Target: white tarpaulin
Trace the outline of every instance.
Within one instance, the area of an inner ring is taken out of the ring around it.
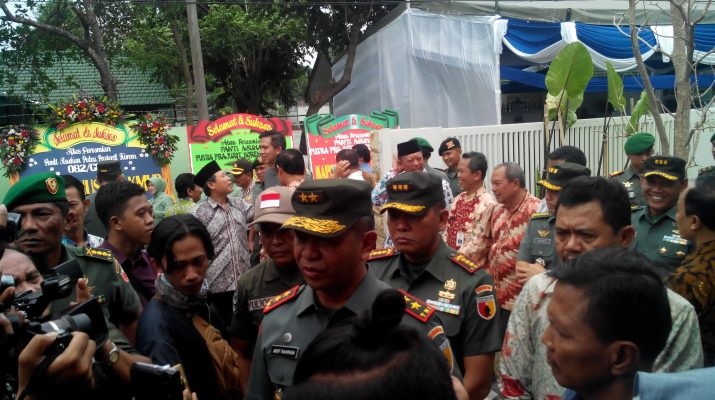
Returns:
[[[399,113],[400,127],[418,127],[431,126],[452,127],[500,124],[500,112],[499,58],[496,51],[492,25],[494,17],[456,16],[429,13],[415,9],[407,10],[384,27],[368,37],[358,47],[350,85],[335,97],[333,114],[337,115],[358,114],[368,115],[375,110],[393,109]],[[344,57],[333,66],[333,78],[340,79],[346,61]]]

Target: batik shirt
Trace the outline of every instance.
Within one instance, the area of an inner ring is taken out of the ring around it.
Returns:
[[[482,187],[470,196],[466,191],[457,195],[450,209],[447,226],[443,237],[447,245],[465,255],[481,266],[485,266],[488,254],[489,248],[485,239],[489,228],[489,222],[493,207],[497,204],[495,198]]]
[[[694,251],[688,254],[681,265],[668,279],[668,286],[687,300],[693,305],[698,315],[704,350],[712,358],[715,354],[715,239],[696,247]]]
[[[558,385],[546,360],[547,349],[540,340],[548,325],[547,307],[553,295],[556,280],[545,272],[533,276],[526,284],[516,300],[510,316],[504,339],[499,367],[499,385],[502,398],[509,399],[560,399],[565,389]],[[664,349],[657,357],[654,364],[653,372],[673,372],[701,368],[703,364],[703,357],[695,310],[687,301],[677,294],[668,290],[668,297],[672,321],[672,327]]]
[[[210,197],[205,202],[199,203],[192,209],[192,213],[205,225],[211,237],[215,252],[215,258],[210,262],[206,277],[209,284],[209,290],[212,294],[235,290],[237,280],[240,274],[250,268],[250,253],[248,249],[247,225],[253,218],[253,206],[238,198],[228,196],[226,210]]]
[[[499,204],[494,207],[490,220],[489,249],[487,265],[488,271],[493,278],[497,288],[497,297],[501,307],[507,310],[511,310],[512,306],[522,287],[516,277],[516,265],[519,248],[529,222],[539,204],[540,200],[527,192],[525,197],[513,212],[507,209],[503,204]]]

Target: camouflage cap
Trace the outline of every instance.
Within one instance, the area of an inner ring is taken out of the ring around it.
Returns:
[[[318,180],[308,180],[302,183],[295,191],[292,197],[292,204],[297,214],[287,220],[280,229],[291,229],[322,237],[333,237],[337,236],[353,226],[358,219],[365,216],[372,216],[371,185],[365,182],[347,179],[322,179]]]
[[[9,211],[12,211],[15,207],[28,204],[56,202],[67,201],[65,190],[65,184],[63,178],[51,172],[37,173],[21,179],[9,189],[3,201]]]
[[[590,176],[591,172],[589,168],[575,163],[566,162],[554,165],[548,169],[546,178],[538,182],[538,184],[550,190],[556,191],[560,191],[565,184],[572,179],[581,176]]]
[[[386,186],[388,197],[387,203],[382,207],[381,212],[382,213],[389,209],[395,209],[407,213],[415,215],[420,215],[427,211],[433,205],[444,199],[440,178],[432,174],[424,172],[407,172],[401,174],[387,182]]]
[[[643,177],[647,178],[651,176],[659,176],[672,181],[676,181],[685,179],[685,169],[686,161],[677,157],[663,156],[660,155],[649,157],[645,162]]]
[[[441,156],[444,152],[457,148],[461,148],[461,145],[458,139],[454,138],[446,138],[440,145],[438,149],[438,154]]]
[[[264,223],[270,223],[281,224],[285,223],[288,219],[296,214],[294,207],[292,205],[291,199],[293,192],[290,188],[282,186],[275,186],[261,192],[256,199],[254,207],[254,219],[249,225]]]
[[[639,154],[649,150],[652,148],[655,142],[655,138],[652,134],[644,132],[640,132],[629,136],[626,141],[624,145],[624,149],[626,154],[630,155]]]

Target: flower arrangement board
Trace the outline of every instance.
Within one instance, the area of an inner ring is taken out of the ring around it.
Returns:
[[[52,171],[58,174],[70,174],[83,182],[88,194],[97,191],[99,186],[96,182],[97,163],[101,161],[120,160],[125,179],[144,186],[149,177],[161,176],[161,168],[146,151],[144,145],[140,143],[135,131],[120,123],[114,126],[94,122],[90,123],[76,123],[59,130],[54,127],[36,128],[40,133],[40,140],[33,153],[28,158],[27,167],[21,172],[20,177],[40,172]]]
[[[370,116],[355,114],[346,115],[337,118],[330,114],[311,115],[305,119],[305,127],[309,154],[313,177],[317,179],[327,178],[331,177],[332,169],[335,164],[335,157],[340,150],[352,148],[355,144],[364,143],[370,148],[371,132],[385,128],[397,128],[399,121],[396,111],[386,110],[381,112],[374,111]]]
[[[202,121],[188,129],[188,139],[191,162],[191,169],[195,173],[212,160],[216,160],[222,166],[230,164],[240,158],[252,161],[259,155],[259,133],[271,130],[279,131],[286,137],[287,147],[292,148],[292,121],[278,118],[266,118],[249,114],[232,114],[220,118],[214,121]]]

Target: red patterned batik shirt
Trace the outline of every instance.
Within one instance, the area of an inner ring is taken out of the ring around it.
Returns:
[[[481,266],[485,266],[489,249],[486,238],[491,213],[493,208],[497,203],[493,195],[489,193],[483,187],[471,194],[464,192],[457,196],[451,206],[446,230],[444,234],[444,239],[447,245],[465,255]]]
[[[512,213],[502,203],[495,206],[491,216],[491,244],[487,263],[489,272],[496,284],[497,296],[501,308],[511,310],[515,299],[518,295],[523,285],[516,279],[516,262],[521,241],[531,217],[539,206],[540,200],[527,192],[525,197]]]

